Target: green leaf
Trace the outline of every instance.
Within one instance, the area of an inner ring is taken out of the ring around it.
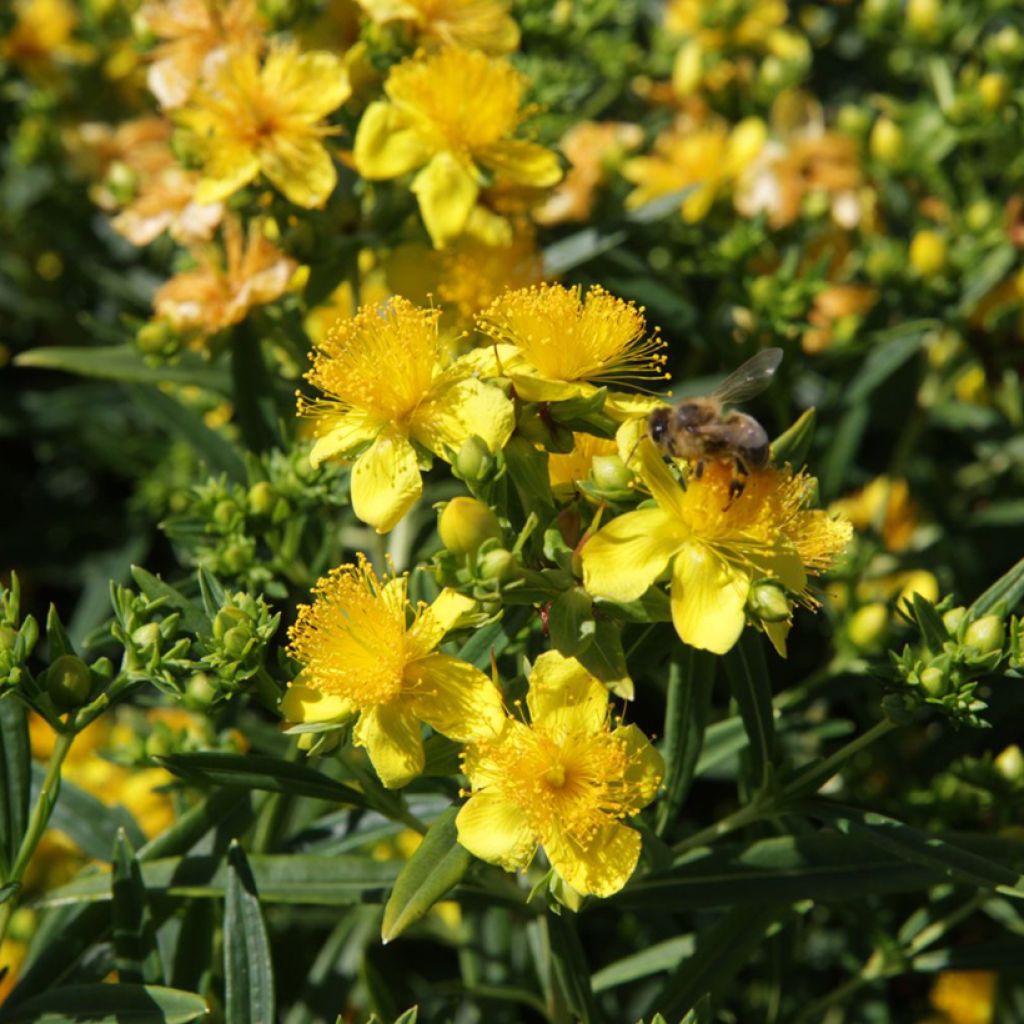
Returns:
[[[1022,559],[978,597],[967,610],[966,618],[969,623],[1002,607],[1004,614],[1014,611],[1024,596],[1024,559]]]
[[[592,601],[588,594],[580,587],[572,587],[558,595],[550,605],[548,620],[550,638],[554,647],[565,657],[575,657],[592,642],[596,626],[592,612]]]
[[[541,521],[547,521],[554,515],[555,505],[550,483],[547,452],[538,449],[524,438],[515,435],[505,447],[504,454],[509,474],[525,513],[536,512]]]
[[[266,366],[260,340],[246,324],[235,330],[231,352],[232,395],[237,419],[245,444],[251,451],[262,452],[274,447],[283,447],[279,431],[274,393],[274,385]]]
[[[964,279],[960,296],[959,312],[961,316],[969,317],[981,299],[987,295],[994,287],[1006,277],[1016,260],[1016,252],[1014,246],[1008,243],[996,247],[969,269]]]
[[[224,936],[225,1024],[274,1024],[275,1006],[273,967],[268,937],[260,905],[257,885],[241,846],[234,840],[229,849],[223,932]]]
[[[132,984],[84,984],[64,987],[36,996],[0,1013],[1,1024],[73,1024],[77,1022],[92,1024],[187,1024],[209,1013],[204,998],[192,993],[164,987]]]
[[[628,669],[622,642],[621,625],[609,619],[596,620],[592,642],[576,655],[577,660],[590,672],[607,686],[615,695],[630,701],[634,694],[634,685]]]
[[[25,707],[19,700],[10,697],[0,700],[0,858],[1,878],[6,876],[7,871],[14,862],[25,831],[28,818],[31,781],[31,760]]]
[[[543,254],[545,278],[551,279],[585,263],[621,244],[628,236],[626,231],[620,230],[603,233],[594,228],[586,228],[558,240],[545,248]]]
[[[839,420],[822,464],[820,483],[823,498],[830,499],[839,493],[844,485],[849,468],[855,458],[870,420],[871,411],[868,403],[858,403],[844,412]]]
[[[843,393],[843,401],[848,406],[854,406],[864,401],[905,363],[918,352],[926,335],[939,325],[937,321],[923,320],[904,324],[882,331],[875,332],[867,339],[870,346],[868,354],[857,373]]]
[[[394,1024],[417,1024],[418,1018],[418,1007],[414,1006],[402,1013],[395,1019]]]
[[[695,940],[693,934],[686,934],[655,944],[640,952],[620,959],[595,972],[590,982],[595,994],[653,975],[666,972],[676,967],[682,958],[692,955],[695,948]]]
[[[803,412],[799,418],[785,431],[771,442],[771,461],[777,465],[788,463],[797,468],[804,465],[813,439],[816,422],[816,409],[812,407]]]
[[[901,859],[939,873],[952,881],[979,887],[996,889],[1005,894],[1024,899],[1024,878],[1017,870],[966,850],[936,835],[923,832],[888,816],[824,801],[805,801],[796,806],[798,810],[832,825],[842,833],[860,837]]]
[[[74,656],[76,653],[61,621],[55,605],[51,603],[48,610],[46,625],[46,630],[49,658],[51,663],[59,657],[66,655]]]
[[[564,910],[560,915],[548,914],[546,918],[550,940],[551,961],[558,984],[571,1012],[584,1024],[596,1024],[601,1019],[590,984],[590,972],[582,946],[576,930],[575,916]]]
[[[302,765],[269,756],[215,752],[198,752],[169,755],[155,760],[174,774],[192,783],[235,787],[317,798],[356,807],[369,807],[364,794],[324,774]]]
[[[665,794],[658,809],[657,832],[661,836],[675,819],[684,802],[697,767],[703,744],[716,668],[716,659],[712,654],[684,645],[671,660],[665,718],[665,737],[662,752],[666,766]]]
[[[459,809],[453,806],[437,818],[400,873],[385,907],[381,931],[382,942],[386,943],[396,938],[410,926],[424,916],[430,908],[461,881],[472,860],[471,855],[458,843],[455,819]]]
[[[377,861],[367,857],[346,855],[318,856],[301,854],[283,855],[253,855],[247,859],[264,903],[275,903],[338,906],[384,901],[386,893],[396,879],[401,865],[392,861]],[[142,879],[147,891],[158,896],[222,898],[225,890],[226,874],[221,859],[203,855],[191,855],[184,857],[172,857],[141,864]],[[110,897],[109,876],[94,872],[84,872],[71,882],[50,891],[40,898],[40,905],[57,906],[107,901]]]
[[[137,405],[155,425],[165,430],[169,436],[186,442],[205,462],[211,472],[224,474],[234,482],[244,482],[246,478],[244,463],[234,445],[221,434],[207,426],[199,414],[156,387],[139,387],[137,395]]]
[[[774,713],[772,702],[772,692],[760,636],[752,631],[746,629],[736,645],[724,658],[725,669],[749,740],[750,774],[753,787],[763,791],[770,786],[775,756]]]
[[[118,831],[114,847],[111,880],[113,935],[116,966],[120,983],[160,984],[164,981],[162,965],[156,943],[155,931],[138,861],[124,829]]]
[[[120,805],[109,806],[66,779],[62,779],[59,798],[50,817],[49,826],[66,833],[85,854],[94,859],[109,863],[119,830],[124,830],[133,844],[143,843],[146,838],[128,810]],[[41,764],[32,764],[33,785],[40,787],[46,771]]]
[[[171,364],[149,363],[138,349],[131,344],[100,347],[52,347],[36,349],[19,354],[14,360],[15,365],[64,371],[83,376],[123,382],[159,385],[170,383],[186,386],[194,386],[227,393],[230,389],[228,377],[224,370],[191,353],[184,353]]]
[[[786,911],[777,905],[750,907],[741,905],[735,907],[713,926],[697,934],[695,953],[679,965],[652,1002],[648,1012],[660,1011],[668,1020],[675,1020],[695,1006],[705,995],[716,996],[748,962],[755,949],[763,940],[765,933]]]
[[[933,605],[919,594],[915,592],[910,601],[914,615],[921,633],[922,639],[929,650],[936,654],[941,653],[948,638],[948,634],[940,616]]]

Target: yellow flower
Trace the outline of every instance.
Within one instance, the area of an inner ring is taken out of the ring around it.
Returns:
[[[648,338],[642,309],[593,285],[584,295],[580,286],[568,288],[558,284],[545,284],[504,293],[478,319],[478,329],[495,341],[494,354],[497,371],[511,379],[519,396],[529,401],[546,402],[589,396],[601,387],[615,384],[646,383],[665,380],[663,343],[656,331]],[[611,414],[641,411],[653,401],[647,396],[609,395],[604,410]]]
[[[527,698],[531,724],[508,717],[499,736],[471,744],[464,756],[464,770],[471,784],[471,794],[456,818],[459,842],[476,856],[509,870],[525,869],[540,846],[563,881],[580,894],[608,896],[622,888],[635,869],[641,846],[640,834],[620,820],[635,814],[654,798],[665,771],[661,757],[635,725],[615,725],[610,715],[608,690],[576,661],[549,650],[535,661]]]
[[[771,31],[784,25],[788,12],[785,0],[746,0],[740,3],[703,0],[669,0],[665,12],[665,26],[673,34],[695,39],[707,50],[719,51],[731,45],[756,49],[763,48]]]
[[[259,223],[251,222],[247,238],[236,220],[230,220],[225,223],[223,260],[210,248],[196,253],[198,268],[177,274],[159,288],[154,297],[154,307],[158,316],[168,321],[177,329],[211,335],[242,320],[252,307],[274,301],[286,291],[298,266],[266,238]]]
[[[746,166],[752,161],[763,146],[766,132],[764,122],[751,116],[730,129],[725,122],[716,119],[703,124],[689,125],[681,120],[656,138],[652,155],[631,158],[622,168],[623,178],[637,186],[627,197],[626,206],[632,209],[687,187],[693,188],[681,202],[681,214],[688,223],[698,222],[705,217],[720,194],[729,188]]]
[[[92,49],[84,44],[75,42],[72,37],[79,20],[75,7],[66,0],[15,0],[13,7],[16,17],[15,24],[4,39],[0,39],[0,57],[18,65],[30,73],[44,72],[52,61],[82,61],[92,56]]]
[[[154,175],[141,178],[138,195],[111,221],[115,230],[135,246],[147,246],[166,230],[176,242],[186,245],[209,240],[225,213],[222,203],[203,204],[195,202],[194,197],[199,175],[175,166]]]
[[[414,445],[445,459],[475,433],[494,451],[503,446],[514,428],[514,409],[508,398],[497,388],[474,377],[469,363],[457,362],[445,368],[438,330],[439,311],[419,308],[397,296],[382,306],[362,308],[354,318],[339,320],[315,352],[307,379],[327,397],[312,403],[300,402],[300,413],[314,417],[317,441],[310,455],[314,466],[329,458],[355,458],[351,483],[353,508],[358,517],[382,533],[392,529],[418,499],[422,491],[420,457]]]
[[[148,32],[160,40],[150,56],[151,62],[146,82],[162,108],[171,109],[183,105],[198,85],[208,78],[224,58],[227,48],[256,51],[262,45],[264,26],[254,0],[150,0],[140,10],[140,20]]]
[[[862,531],[874,529],[879,532],[887,549],[893,552],[904,551],[909,547],[920,524],[920,508],[911,496],[909,486],[905,479],[879,476],[863,488],[830,504],[830,511],[849,520],[856,529]]]
[[[996,973],[989,971],[945,971],[940,974],[932,988],[930,998],[933,1007],[945,1014],[951,1024],[989,1024],[993,1015],[996,980]]]
[[[549,480],[557,496],[570,495],[575,491],[576,482],[587,480],[590,475],[595,456],[617,456],[618,450],[615,441],[583,433],[575,433],[574,438],[574,446],[571,452],[563,454],[550,454],[548,464]]]
[[[359,0],[360,4],[375,22],[384,23],[399,21],[410,24],[421,38],[438,43],[459,46],[492,54],[513,52],[519,46],[519,30],[514,20],[508,15],[507,4],[496,0]]]
[[[684,488],[647,438],[637,441],[637,428],[631,423],[620,429],[620,448],[628,444],[636,451],[639,475],[657,504],[623,514],[605,526],[581,549],[585,586],[593,595],[624,603],[637,599],[671,566],[671,606],[674,625],[680,638],[691,646],[723,654],[738,641],[746,620],[746,602],[753,582],[767,578],[779,581],[789,593],[810,604],[807,575],[827,568],[847,544],[851,531],[849,523],[807,507],[816,483],[805,474],[771,467],[751,473],[739,498],[730,496],[733,468],[720,459],[706,463],[700,479],[691,473]],[[769,623],[768,635],[781,648],[786,623]]]
[[[393,179],[419,168],[411,187],[417,197],[424,222],[435,246],[440,248],[467,230],[487,175],[499,184],[549,187],[562,177],[556,154],[536,144],[511,138],[524,116],[521,103],[526,81],[506,60],[455,47],[447,47],[435,53],[407,60],[392,68],[384,88],[389,100],[373,102],[364,113],[355,138],[354,163],[362,177],[377,180]]]
[[[501,696],[488,677],[473,666],[435,649],[459,618],[473,607],[472,601],[446,588],[430,607],[423,603],[414,609],[410,623],[406,576],[379,578],[362,555],[357,564],[342,565],[316,583],[314,603],[300,607],[296,623],[289,630],[289,652],[303,667],[281,702],[282,714],[293,723],[340,721],[359,715],[354,728],[354,743],[365,748],[379,777],[387,787],[402,787],[422,771],[424,763],[421,721],[454,740],[465,741],[496,734],[504,715]]]
[[[255,54],[249,51],[231,53],[218,68],[209,87],[198,91],[189,104],[177,114],[178,120],[197,134],[205,160],[204,175],[197,188],[196,201],[203,203],[221,202],[262,174],[292,202],[308,209],[325,204],[337,181],[336,171],[322,138],[333,131],[322,120],[350,97],[350,86],[344,64],[338,56],[322,51],[300,52],[294,44],[274,46],[261,67]]]

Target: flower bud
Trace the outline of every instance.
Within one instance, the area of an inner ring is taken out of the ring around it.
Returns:
[[[494,458],[486,444],[481,438],[475,435],[471,435],[464,441],[457,454],[453,463],[453,467],[457,476],[462,479],[473,482],[481,481],[487,478],[494,466]]]
[[[920,595],[925,600],[931,603],[937,602],[939,595],[939,586],[935,576],[926,570],[914,570],[907,573],[897,597],[897,605],[906,600],[911,600],[915,594]]]
[[[594,455],[591,461],[591,476],[595,485],[603,491],[621,491],[627,489],[632,479],[632,474],[618,455]]]
[[[518,573],[518,564],[514,555],[505,548],[492,548],[481,555],[478,562],[477,571],[480,579],[493,580],[499,583],[507,582]]]
[[[111,164],[104,178],[103,184],[118,205],[125,205],[134,199],[138,189],[139,181],[138,176],[132,168],[122,161],[116,161]]]
[[[995,759],[994,764],[998,772],[1007,780],[1013,782],[1018,782],[1024,779],[1024,755],[1018,745],[1014,744],[1004,749]]]
[[[853,644],[860,650],[873,650],[879,648],[883,643],[889,622],[889,614],[886,605],[881,602],[875,602],[863,606],[854,613],[848,624],[848,635]]]
[[[229,605],[219,611],[213,621],[213,633],[215,638],[220,641],[225,642],[229,632],[240,629],[251,635],[253,622],[252,618],[242,609]]]
[[[920,685],[931,697],[940,698],[948,692],[950,682],[948,673],[940,667],[933,665],[922,670],[919,676]]]
[[[950,635],[956,635],[966,614],[966,608],[962,606],[958,606],[950,609],[945,612],[942,617],[943,624]]]
[[[892,119],[882,116],[875,124],[871,132],[869,140],[869,150],[872,157],[884,165],[891,167],[898,164],[904,156],[904,136],[902,130]]]
[[[65,654],[58,657],[50,666],[46,674],[46,688],[51,698],[58,706],[69,709],[81,706],[88,700],[92,682],[91,674],[87,665],[77,656]]]
[[[783,586],[775,581],[769,580],[764,580],[754,584],[750,591],[747,602],[747,608],[752,618],[771,623],[786,621],[792,613],[792,609]]]
[[[990,110],[997,110],[1004,104],[1009,92],[1009,82],[1004,74],[992,72],[982,76],[977,85],[978,92],[984,105]]]
[[[12,652],[19,632],[8,625],[0,625],[0,651]]]
[[[969,625],[964,636],[964,645],[972,648],[983,655],[1001,650],[1005,642],[1006,636],[1005,625],[1001,617],[991,614],[976,620]]]
[[[151,622],[138,627],[133,632],[131,636],[132,644],[139,648],[142,649],[158,645],[161,638],[159,626],[156,622]]]
[[[910,244],[909,257],[912,266],[917,273],[923,276],[931,276],[941,271],[945,266],[948,253],[948,246],[945,238],[936,231],[925,229],[916,233]]]
[[[185,692],[185,701],[187,706],[194,710],[201,711],[208,709],[213,703],[217,695],[217,690],[213,679],[206,672],[197,672],[188,681]]]
[[[257,516],[268,516],[274,508],[275,498],[273,489],[268,481],[260,481],[250,487],[247,496],[247,505],[251,514]]]
[[[136,334],[136,345],[145,355],[164,356],[170,356],[175,354],[180,346],[180,338],[169,323],[164,320],[154,320],[143,325]]]
[[[217,502],[214,508],[212,517],[214,522],[223,527],[229,527],[239,511],[238,506],[230,499],[225,498]]]
[[[906,24],[910,32],[920,38],[929,38],[934,35],[938,26],[940,11],[940,0],[908,0],[906,10]]]
[[[980,199],[973,202],[968,206],[965,216],[966,222],[971,231],[980,232],[991,226],[995,222],[997,215],[997,207],[989,199]]]
[[[456,554],[470,554],[476,552],[487,539],[501,540],[501,527],[493,511],[481,501],[468,497],[456,497],[447,504],[440,514],[438,528],[442,542],[448,550]]]

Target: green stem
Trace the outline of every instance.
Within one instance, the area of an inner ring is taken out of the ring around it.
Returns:
[[[768,799],[758,798],[746,806],[741,808],[719,821],[675,844],[671,848],[673,855],[677,857],[693,849],[704,846],[729,833],[761,819],[771,816],[777,812],[775,801]]]
[[[281,696],[281,689],[262,665],[253,678],[255,685],[255,694],[264,707],[275,715],[281,714],[279,704]]]
[[[897,725],[889,719],[883,719],[865,733],[851,741],[820,763],[812,765],[793,779],[783,787],[780,797],[786,799],[803,795],[809,790],[816,790],[821,784],[834,775],[839,766],[857,753],[894,729]]]
[[[46,829],[59,793],[62,766],[76,734],[73,720],[67,723],[65,730],[57,733],[54,749],[49,760],[42,785],[33,808],[12,869],[5,880],[5,884],[16,883],[20,884],[33,854]],[[15,894],[0,906],[0,944],[4,938],[18,901]]]

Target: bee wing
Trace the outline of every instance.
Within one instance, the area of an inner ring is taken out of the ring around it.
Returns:
[[[781,348],[773,347],[761,351],[742,364],[719,385],[709,397],[723,404],[730,403],[738,403],[752,398],[767,388],[780,364],[784,354]]]

